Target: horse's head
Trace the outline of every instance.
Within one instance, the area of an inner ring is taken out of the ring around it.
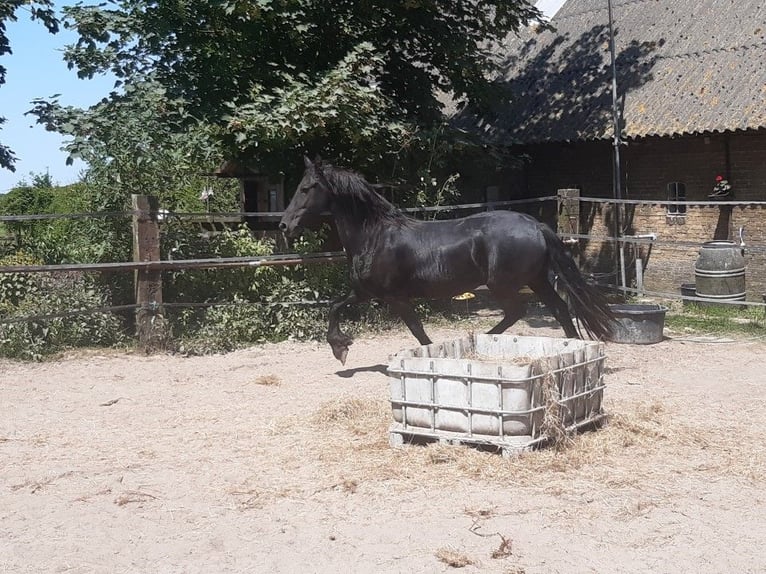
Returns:
[[[321,221],[321,215],[330,209],[330,186],[322,171],[321,158],[313,162],[304,156],[305,170],[304,175],[297,188],[288,206],[285,210],[279,224],[279,228],[287,238],[293,238],[300,234],[303,228],[315,225]]]

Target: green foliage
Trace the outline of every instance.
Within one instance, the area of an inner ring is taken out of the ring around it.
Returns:
[[[56,199],[56,191],[48,174],[32,175],[32,182],[28,183],[24,181],[4,195],[0,196],[0,215],[10,215],[46,214],[52,213]],[[40,255],[37,245],[44,242],[44,236],[50,231],[50,221],[25,221],[23,222],[5,222],[5,230],[14,237],[16,249],[33,253],[45,262],[47,258]]]
[[[181,270],[166,274],[170,280],[165,283],[165,299],[169,301],[202,303],[228,301],[235,297],[244,300],[256,300],[260,292],[273,280],[275,269],[268,267],[240,267],[235,269]],[[257,240],[247,228],[243,226],[235,230],[226,229],[213,235],[187,223],[171,220],[164,230],[162,245],[164,259],[180,259],[257,256],[269,255],[273,254],[273,242],[266,240]]]
[[[296,338],[317,338],[325,331],[327,305],[317,303],[337,296],[346,285],[345,266],[337,264],[318,264],[293,267],[252,266],[228,270],[182,270],[170,274],[170,280],[165,281],[164,299],[169,302],[209,303],[207,308],[188,308],[176,313],[172,308],[168,310],[173,331],[180,339],[180,350],[189,353],[228,351],[247,344]],[[254,238],[248,229],[225,230],[213,235],[203,233],[180,223],[168,225],[164,247],[173,259],[197,257],[238,257],[272,255],[274,247],[273,242]],[[324,235],[310,233],[295,246],[299,252],[317,251]]]
[[[403,194],[399,199],[399,204],[414,207],[423,207],[428,206],[437,207],[447,205],[456,201],[460,195],[456,183],[459,178],[459,174],[453,174],[447,177],[441,184],[436,177],[431,176],[429,171],[423,170],[418,184],[410,191]],[[426,218],[439,216],[437,211],[431,215],[425,213]]]
[[[12,306],[17,305],[23,300],[29,297],[33,297],[37,295],[39,291],[39,277],[28,273],[15,272],[0,274],[0,305]],[[41,263],[40,260],[21,252],[0,258],[0,266],[12,266],[37,265]]]
[[[258,84],[268,91],[285,85],[285,81],[303,75],[316,83],[361,44],[366,42],[374,46],[385,62],[379,76],[384,92],[411,116],[427,123],[441,115],[437,92],[453,93],[456,98],[485,99],[490,91],[487,76],[499,63],[490,58],[490,48],[529,21],[539,21],[540,13],[527,0],[503,1],[444,0],[439,2],[404,0],[367,0],[355,3],[343,0],[230,0],[218,2],[123,0],[103,5],[66,7],[66,23],[80,34],[77,44],[68,48],[65,58],[85,77],[107,70],[127,80],[152,74],[173,93],[188,101],[194,113],[207,118],[220,116],[227,102],[245,103],[248,88]]]
[[[89,202],[96,210],[123,210],[129,208],[131,194],[157,195],[163,208],[176,211],[194,206],[199,210],[198,196],[203,187],[220,185],[203,174],[212,171],[223,154],[209,126],[198,121],[190,115],[183,100],[169,96],[164,88],[155,82],[142,80],[129,84],[121,95],[115,94],[87,110],[60,105],[57,100],[35,100],[32,112],[49,130],[57,131],[70,138],[64,146],[70,155],[68,162],[79,157],[91,166],[84,181],[92,195]]]
[[[28,275],[24,282],[23,297],[0,299],[0,356],[30,360],[36,360],[71,348],[111,346],[121,343],[125,340],[122,320],[116,316],[107,312],[82,314],[73,316],[47,319],[37,317],[70,311],[94,309],[109,305],[109,298],[89,276],[78,273],[60,273],[53,275]],[[21,318],[33,318],[16,322],[9,321]]]
[[[123,212],[131,210],[131,194],[151,194],[159,198],[161,208],[169,212],[180,211],[199,212],[210,208],[225,211],[239,210],[236,182],[207,177],[223,154],[210,128],[190,116],[183,101],[169,97],[164,89],[155,82],[130,84],[123,94],[101,102],[87,110],[60,106],[57,101],[36,101],[33,112],[48,129],[58,131],[70,138],[65,146],[71,158],[81,158],[90,166],[77,190],[78,204],[68,203],[69,211],[104,212]],[[126,218],[96,218],[83,221],[58,222],[45,237],[45,244],[36,246],[34,251],[43,254],[46,261],[100,262],[129,260],[132,255],[132,241],[129,222]],[[213,200],[205,203],[199,196],[204,189],[213,191]],[[68,237],[75,242],[61,241]],[[127,293],[126,285],[119,289]]]
[[[54,220],[43,220],[8,222],[4,226],[14,238],[16,250],[22,250],[33,255],[46,264],[106,261],[111,254],[125,257],[130,255],[129,227],[124,219],[112,222],[95,219],[58,219]],[[21,215],[71,213],[97,211],[91,204],[90,188],[81,183],[63,187],[55,187],[47,175],[34,175],[31,183],[23,182],[8,193],[0,197],[0,215]],[[120,241],[115,238],[121,235],[124,248],[119,251]]]
[[[269,91],[262,85],[256,85],[251,89],[248,102],[241,105],[230,103],[231,113],[225,117],[229,143],[243,155],[258,158],[259,164],[284,169],[284,158],[287,153],[297,158],[306,142],[313,142],[313,147],[347,164],[362,164],[369,158],[399,147],[406,136],[416,128],[401,119],[399,109],[383,92],[380,86],[372,80],[384,63],[371,44],[364,43],[357,46],[333,68],[317,81],[312,81],[307,75],[287,76],[283,86]]]
[[[114,93],[92,111],[108,123],[116,106],[149,83],[161,88],[171,111],[184,107],[181,115],[164,119],[174,133],[185,133],[195,118],[212,131],[214,140],[226,143],[226,155],[260,167],[289,172],[300,157],[297,151],[321,152],[347,165],[363,168],[399,154],[419,139],[418,134],[442,123],[445,98],[482,108],[500,95],[500,88],[489,79],[501,63],[492,57],[492,48],[529,21],[539,21],[540,14],[528,0],[501,1],[447,0],[439,2],[404,0],[228,0],[221,2],[122,0],[105,4],[64,8],[66,26],[80,34],[76,44],[68,47],[64,59],[85,78],[108,70],[118,77],[124,93]],[[72,152],[77,154],[92,132],[61,116],[59,103],[39,101],[35,112],[49,128],[73,135]],[[143,128],[143,119],[153,106],[135,110],[135,140],[151,142],[142,134],[160,131]],[[151,160],[140,149],[133,162]],[[178,118],[185,129],[178,130]]]

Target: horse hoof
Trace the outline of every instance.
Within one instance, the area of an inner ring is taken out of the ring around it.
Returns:
[[[340,361],[342,365],[346,365],[345,364],[349,350],[347,346],[342,347],[332,347],[333,354],[336,359]]]

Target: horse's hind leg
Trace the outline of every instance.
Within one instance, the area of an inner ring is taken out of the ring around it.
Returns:
[[[425,332],[421,320],[417,315],[412,304],[406,301],[399,301],[387,300],[389,306],[405,323],[411,332],[420,343],[422,345],[427,345],[433,343]]]
[[[529,286],[553,314],[556,319],[564,330],[567,337],[572,338],[580,338],[578,332],[573,323],[567,304],[559,295],[544,275],[541,278],[529,283]]]
[[[504,298],[498,301],[504,312],[504,317],[499,323],[488,332],[488,334],[500,334],[509,328],[525,315],[525,305],[518,293],[514,293],[511,297]]]

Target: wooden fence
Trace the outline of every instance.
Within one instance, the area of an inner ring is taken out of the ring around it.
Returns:
[[[289,266],[337,262],[345,259],[343,252],[326,252],[303,255],[292,253],[268,256],[171,260],[160,260],[161,222],[168,214],[160,209],[156,197],[136,195],[132,197],[132,210],[128,212],[113,212],[0,216],[0,222],[42,221],[66,218],[73,219],[85,219],[97,217],[130,217],[133,235],[133,260],[124,262],[90,263],[50,265],[0,265],[0,273],[46,273],[66,271],[95,272],[133,272],[135,279],[135,304],[115,306],[89,310],[66,310],[43,318],[132,309],[136,314],[136,327],[140,344],[146,344],[157,335],[156,330],[162,328],[163,322],[154,320],[163,314],[163,307],[192,306],[196,304],[177,304],[165,302],[162,296],[162,272],[184,269],[226,269],[259,266]],[[550,196],[510,201],[405,209],[409,213],[452,215],[472,211],[507,208],[556,201],[558,205],[558,232],[563,239],[574,245],[581,241],[598,242],[620,246],[619,251],[626,246],[674,246],[688,249],[691,244],[658,238],[582,234],[573,222],[573,212],[579,219],[579,205],[583,202],[662,205],[674,202],[626,200],[618,202],[601,198],[572,197],[564,194],[557,196]],[[666,299],[681,298],[677,293],[646,291],[641,283],[639,271],[636,286],[630,286],[619,279],[619,262],[616,262],[615,281],[601,281],[602,286],[622,291],[626,294],[648,295]],[[280,218],[282,213],[255,213],[233,214],[190,213],[171,215],[178,218],[196,221],[214,221],[234,215],[272,219]],[[748,249],[766,253],[766,245],[750,245]],[[764,304],[750,301],[751,306]],[[25,320],[20,317],[13,322]]]

